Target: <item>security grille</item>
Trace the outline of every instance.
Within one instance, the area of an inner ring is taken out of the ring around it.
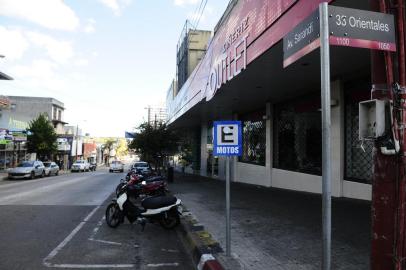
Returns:
[[[346,153],[345,168],[345,176],[346,180],[350,180],[358,182],[368,183],[372,183],[373,149],[374,146],[373,141],[364,141],[361,148],[361,142],[359,139],[359,119],[358,102],[355,103],[347,102],[345,109],[345,149]]]
[[[247,120],[243,122],[243,150],[242,155],[240,159],[241,162],[253,163],[259,165],[265,165],[266,138],[266,128],[265,121],[261,120]]]
[[[306,173],[312,174],[321,175],[321,113],[313,108],[305,110],[295,110],[294,104],[284,104],[275,108],[275,122],[274,145],[275,149],[274,154],[274,167],[282,169]]]

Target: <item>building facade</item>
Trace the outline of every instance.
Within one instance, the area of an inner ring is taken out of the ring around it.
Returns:
[[[64,104],[61,102],[53,98],[32,97],[18,96],[8,96],[2,98],[0,110],[0,129],[9,134],[11,139],[0,143],[0,168],[5,169],[11,166],[15,166],[19,161],[32,158],[27,152],[26,143],[27,135],[25,131],[29,126],[30,122],[36,118],[41,114],[45,114],[52,123],[57,134],[64,134],[64,125],[67,123],[63,121],[64,108]]]
[[[231,176],[233,181],[272,187],[317,193],[321,193],[321,148],[320,57],[319,50],[315,50],[287,67],[283,68],[283,37],[318,8],[319,3],[327,2],[331,5],[367,10],[377,10],[368,0],[356,1],[340,0],[332,1],[300,1],[240,0],[231,2],[216,28],[205,55],[176,94],[171,86],[167,94],[168,120],[170,127],[188,129],[194,134],[200,134],[194,143],[200,145],[195,173],[225,179],[225,158],[214,157],[212,153],[212,126],[214,120],[241,120],[243,124],[243,156],[233,159]],[[382,86],[373,82],[371,50],[366,49],[335,47],[331,45],[331,96],[333,177],[332,196],[371,200],[373,169],[373,141],[359,141],[358,102],[371,99],[371,91],[378,90]]]

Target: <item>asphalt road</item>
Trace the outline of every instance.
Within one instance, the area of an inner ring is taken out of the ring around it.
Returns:
[[[108,228],[104,220],[104,211],[111,198],[111,194],[117,184],[124,174],[118,173],[109,173],[105,170],[100,170],[95,172],[75,173],[35,180],[1,181],[0,187],[0,269],[94,269],[176,269],[187,270],[194,269],[190,256],[183,246],[175,230],[169,231],[153,224],[147,224],[144,233],[139,226],[126,223],[121,225],[116,229]]]

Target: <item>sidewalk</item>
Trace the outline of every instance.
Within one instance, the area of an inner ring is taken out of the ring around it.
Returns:
[[[282,270],[321,269],[321,238],[321,195],[312,194],[260,187],[238,183],[231,183],[231,209],[232,229],[231,233],[232,255],[240,261],[243,269],[268,270]],[[332,269],[353,270],[369,269],[370,235],[370,202],[341,199],[333,199],[332,208]],[[225,185],[224,181],[197,176],[176,174],[174,183],[170,184],[169,189],[180,198],[185,205],[197,218],[221,245],[225,250]]]

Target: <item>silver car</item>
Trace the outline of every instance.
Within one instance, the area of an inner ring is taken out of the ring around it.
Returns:
[[[112,161],[112,163],[111,163],[109,168],[109,172],[119,171],[120,172],[124,172],[124,164],[120,161]]]
[[[45,174],[46,176],[57,175],[59,174],[59,170],[60,170],[59,166],[54,162],[44,162],[45,170]]]
[[[147,162],[141,161],[137,161],[139,162],[135,162],[132,166],[132,169],[137,171],[141,173],[145,173],[146,174],[151,173],[152,169],[149,163]]]
[[[43,177],[45,176],[45,168],[42,162],[40,161],[25,161],[20,163],[17,167],[9,169],[8,172],[8,178],[11,179],[21,179],[28,178],[33,179],[38,176]]]

